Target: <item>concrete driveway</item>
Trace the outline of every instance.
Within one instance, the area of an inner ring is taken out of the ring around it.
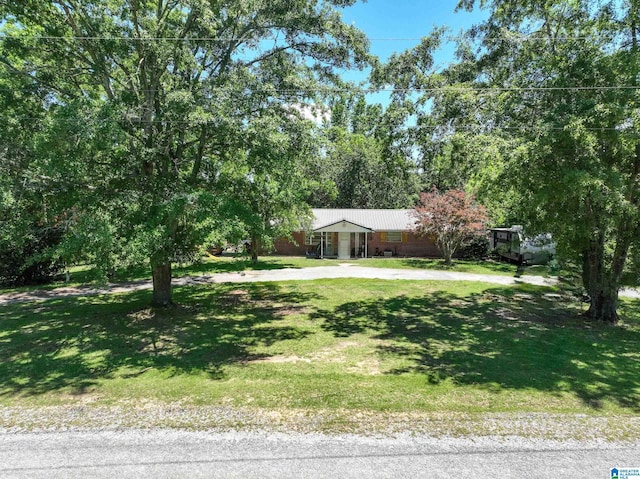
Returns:
[[[173,286],[209,284],[312,280],[330,278],[362,278],[392,280],[457,281],[481,282],[504,285],[529,284],[540,286],[553,286],[557,284],[557,278],[525,275],[518,277],[432,270],[376,268],[343,263],[335,266],[329,266],[302,268],[289,268],[273,270],[251,270],[229,273],[219,273],[208,275],[178,277],[173,279]],[[64,287],[47,290],[39,290],[24,292],[14,292],[0,295],[0,305],[4,304],[42,300],[62,297],[83,296],[112,293],[119,293],[151,289],[152,285],[150,279],[128,283],[111,284],[105,288],[79,287]],[[620,296],[640,298],[640,291],[632,289],[624,289],[620,291]]]

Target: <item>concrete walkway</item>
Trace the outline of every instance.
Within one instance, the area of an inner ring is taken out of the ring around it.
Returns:
[[[529,284],[540,286],[553,286],[557,284],[557,278],[548,278],[525,275],[517,277],[431,270],[375,268],[343,263],[335,266],[314,267],[293,269],[289,268],[274,270],[250,270],[241,272],[225,273],[197,276],[186,276],[173,279],[173,286],[232,283],[287,281],[312,280],[331,278],[361,278],[391,280],[461,281],[481,282],[504,285]],[[104,288],[80,287],[64,287],[47,290],[37,290],[25,292],[14,292],[0,295],[0,305],[12,303],[53,299],[63,297],[86,296],[113,293],[120,293],[151,289],[153,285],[149,279],[135,282],[116,284],[111,284]],[[640,298],[640,291],[631,289],[620,290],[620,296]]]

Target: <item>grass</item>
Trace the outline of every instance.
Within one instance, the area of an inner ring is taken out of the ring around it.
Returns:
[[[176,275],[189,274],[209,274],[219,272],[229,272],[247,270],[260,270],[330,266],[346,263],[366,267],[402,269],[417,269],[442,270],[483,274],[515,276],[517,272],[517,265],[510,263],[490,260],[480,261],[455,260],[452,265],[445,265],[442,259],[418,258],[375,258],[345,260],[329,259],[321,260],[287,256],[262,256],[255,264],[242,257],[217,257],[213,259],[205,260],[202,264],[176,269]],[[546,266],[530,266],[525,269],[523,274],[546,275],[551,274]]]
[[[479,260],[474,261],[468,260],[454,260],[452,265],[445,265],[442,259],[420,258],[369,258],[358,264],[363,266],[385,268],[410,269],[444,270],[448,271],[481,274],[514,276],[519,275],[517,265],[504,261],[487,260],[483,261]],[[539,265],[532,265],[524,268],[522,274],[542,276],[551,276],[550,270],[547,266]]]
[[[623,322],[616,327],[585,322],[577,316],[582,305],[562,301],[549,289],[524,285],[506,287],[477,283],[345,280],[176,287],[175,299],[182,305],[162,311],[148,308],[149,292],[62,299],[4,306],[0,327],[0,405],[30,407],[71,405],[116,406],[149,403],[189,407],[218,406],[278,411],[295,416],[301,411],[328,411],[338,424],[357,414],[518,414],[522,413],[612,415],[639,415],[640,406],[640,301],[622,301]]]
[[[200,263],[183,265],[173,264],[173,276],[178,277],[190,275],[202,275],[229,272],[237,272],[249,270],[268,270],[290,268],[298,268],[323,265],[321,263],[297,257],[270,257],[261,260],[257,263],[253,263],[244,256],[231,256],[203,258]],[[64,274],[59,276],[56,280],[49,284],[43,285],[0,288],[0,294],[12,292],[29,291],[36,289],[50,289],[66,286],[74,287],[91,284],[95,284],[101,280],[96,270],[90,265],[79,265],[70,268],[70,282],[66,283]],[[117,270],[110,281],[116,283],[121,283],[151,279],[151,271],[149,265]]]

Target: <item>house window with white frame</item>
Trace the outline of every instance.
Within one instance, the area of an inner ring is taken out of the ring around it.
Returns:
[[[307,233],[305,236],[305,245],[319,245],[322,240],[322,233],[317,232],[313,233]],[[325,243],[325,248],[328,252],[331,248],[332,244],[333,233],[326,233],[324,237]]]
[[[321,239],[321,233],[306,232],[305,237],[305,244],[308,245],[316,245],[320,243]]]

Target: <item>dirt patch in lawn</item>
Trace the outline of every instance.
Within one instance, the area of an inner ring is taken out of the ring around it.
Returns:
[[[359,347],[359,343],[355,341],[343,341],[330,347],[323,348],[308,357],[304,357],[295,355],[276,355],[247,361],[248,364],[265,363],[275,364],[282,363],[314,363],[318,362],[325,363],[348,363],[349,359],[345,351],[350,348]],[[375,375],[381,374],[380,367],[380,361],[375,358],[371,358],[358,362],[346,368],[347,372],[358,374]]]
[[[300,357],[295,355],[283,356],[285,355],[276,355],[252,360],[247,361],[247,364],[266,363],[294,363],[301,362],[310,363],[312,359]]]

